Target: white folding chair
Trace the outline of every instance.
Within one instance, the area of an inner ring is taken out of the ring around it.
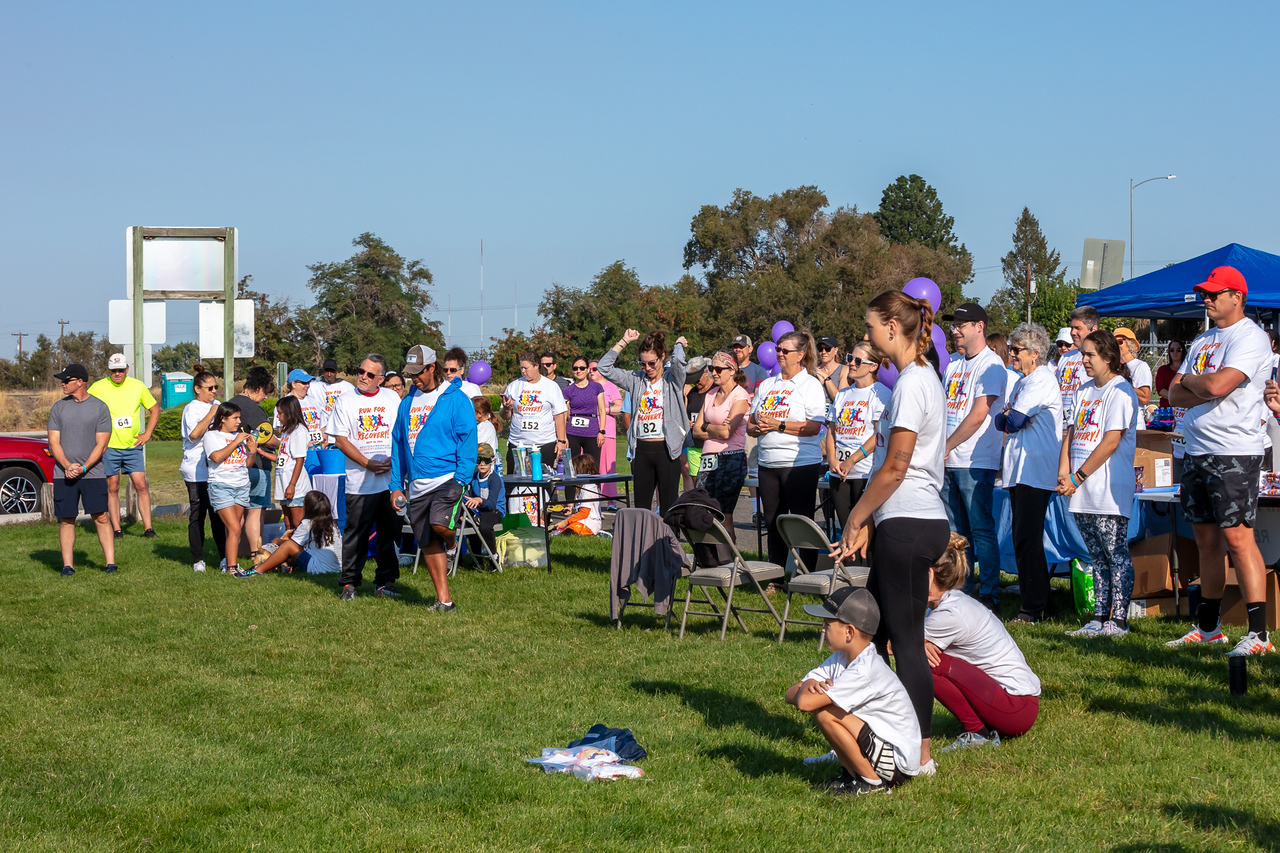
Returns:
[[[836,565],[829,555],[835,545],[829,541],[825,532],[809,517],[792,514],[777,516],[776,523],[778,533],[789,550],[788,568],[795,570],[787,583],[787,595],[777,643],[783,643],[787,624],[823,625],[821,621],[803,619],[789,620],[789,608],[793,594],[812,595],[824,598],[843,586],[866,586],[869,567]],[[800,553],[802,549],[820,551],[817,570],[809,571]],[[820,630],[818,650],[822,650],[826,637]]]
[[[463,552],[462,541],[464,536],[473,535],[477,537],[481,544],[482,553],[478,556],[468,549],[469,555],[478,567],[484,567],[485,563],[491,564],[495,572],[502,572],[501,560],[495,552],[490,548],[481,531],[476,514],[463,502],[458,520],[456,546],[450,555],[449,576],[454,577]],[[421,543],[416,543],[418,547],[414,557],[412,573],[416,575],[422,552]],[[406,524],[403,531],[416,535],[410,525]]]
[[[741,612],[768,612],[781,624],[781,619],[765,594],[761,583],[781,579],[786,573],[782,566],[762,561],[748,561],[743,558],[736,545],[720,522],[713,519],[711,528],[703,532],[686,526],[681,530],[690,543],[726,546],[732,551],[732,561],[725,565],[714,567],[697,566],[687,579],[689,583],[679,637],[683,638],[688,615],[702,615],[720,618],[722,623],[719,639],[724,640],[729,616],[731,612],[745,632],[750,633],[741,616]],[[748,581],[753,585],[767,608],[743,608],[733,605],[734,590],[740,586],[745,586]],[[690,611],[692,591],[695,586],[700,588],[710,611]],[[707,589],[717,588],[724,600],[724,611],[720,612]]]

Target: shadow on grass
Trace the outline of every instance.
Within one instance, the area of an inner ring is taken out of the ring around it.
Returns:
[[[30,552],[30,558],[56,574],[60,572],[63,566],[61,551],[53,549],[43,549]],[[73,548],[73,566],[77,568],[102,568],[105,564],[101,550],[97,550],[96,559],[91,562],[88,549]]]
[[[831,776],[834,771],[835,764],[821,764],[818,769],[810,769],[796,760],[771,749],[739,744],[727,744],[708,750],[699,750],[700,754],[711,759],[723,759],[733,764],[740,774],[754,778],[782,775],[786,775],[813,781]]]
[[[1092,678],[1079,683],[1079,695],[1091,710],[1106,712],[1193,732],[1224,734],[1237,739],[1273,740],[1275,728],[1248,724],[1249,720],[1271,721],[1280,715],[1280,702],[1267,693],[1255,691],[1244,697],[1231,697],[1228,687],[1228,663],[1220,648],[1202,650],[1212,654],[1196,654],[1194,649],[1176,650],[1156,649],[1132,643],[1069,639],[1044,640],[1044,647],[1051,652],[1072,651],[1106,656],[1123,663],[1122,671],[1111,674],[1096,671]],[[1201,683],[1187,681],[1186,674],[1198,674],[1221,685],[1219,691],[1206,690]],[[1146,701],[1124,697],[1137,690],[1155,690],[1163,694]],[[1270,663],[1263,657],[1253,668],[1271,669]]]
[[[667,681],[638,680],[631,683],[633,690],[657,697],[671,694],[688,707],[702,715],[707,726],[716,730],[741,726],[756,734],[771,740],[785,739],[798,742],[804,739],[808,728],[798,720],[773,713],[751,697],[731,694],[718,689],[694,687]]]
[[[1164,810],[1169,816],[1182,819],[1194,828],[1207,831],[1215,830],[1245,833],[1253,844],[1270,853],[1280,853],[1280,822],[1265,819],[1250,811],[1198,803],[1169,803]]]

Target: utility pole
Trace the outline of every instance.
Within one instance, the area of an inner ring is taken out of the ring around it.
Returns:
[[[23,349],[22,344],[24,336],[29,336],[29,333],[19,332],[17,333],[11,333],[11,335],[18,338],[17,356],[19,363],[22,359],[23,355]]]
[[[60,326],[59,347],[59,360],[60,368],[65,369],[66,365],[63,341],[65,330],[65,326],[71,322],[60,320],[58,322]]]
[[[1032,321],[1031,306],[1032,284],[1032,278],[1031,265],[1028,263],[1026,267],[1027,276],[1026,291],[1026,321],[1029,325]]]

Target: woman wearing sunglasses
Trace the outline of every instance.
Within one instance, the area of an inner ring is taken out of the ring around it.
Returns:
[[[832,403],[840,389],[851,383],[848,366],[839,362],[839,350],[835,336],[825,335],[817,338],[817,364],[813,371],[814,375],[822,382],[827,401]]]
[[[890,390],[877,380],[880,361],[871,344],[864,341],[854,347],[848,368],[849,386],[839,390],[827,412],[826,421],[828,429],[824,441],[825,454],[830,468],[829,485],[836,515],[843,523],[861,496],[871,475],[872,461],[876,443],[875,428],[890,399]]]
[[[757,386],[749,418],[748,433],[759,438],[759,492],[767,530],[769,562],[784,566],[788,550],[776,530],[776,517],[781,514],[798,514],[812,518],[815,512],[817,483],[824,469],[819,433],[827,411],[827,401],[820,382],[811,372],[816,365],[815,343],[808,332],[789,332],[778,340],[776,350],[780,374],[764,380]]]
[[[208,487],[208,465],[202,440],[217,412],[219,402],[216,398],[217,379],[198,364],[193,367],[193,391],[195,399],[184,406],[181,423],[183,450],[180,472],[187,490],[190,505],[188,533],[189,544],[194,572],[205,572],[206,566],[203,555],[205,539],[204,527],[206,516],[221,559],[225,559],[226,529],[222,520],[211,506]]]
[[[569,444],[569,459],[575,459],[583,454],[590,455],[600,470],[601,451],[605,436],[604,420],[606,408],[604,390],[600,383],[591,379],[587,359],[581,355],[572,360],[572,382],[562,391],[568,407],[567,436]],[[574,490],[566,488],[566,499],[573,502]]]
[[[1168,343],[1166,351],[1167,363],[1157,368],[1155,379],[1156,392],[1160,397],[1160,407],[1169,408],[1171,404],[1168,398],[1169,389],[1175,377],[1181,369],[1187,347],[1182,341],[1174,340]]]
[[[599,373],[632,395],[633,409],[628,436],[637,507],[650,509],[655,489],[658,494],[659,512],[664,515],[677,498],[680,481],[680,460],[689,426],[683,393],[683,386],[686,374],[685,337],[679,337],[670,355],[670,362],[664,373],[663,365],[668,356],[664,334],[658,331],[650,332],[640,344],[639,355],[641,370],[637,372],[624,371],[616,366],[617,357],[631,343],[641,338],[638,330],[628,329],[621,340],[598,361]]]
[[[746,390],[747,378],[732,352],[721,350],[714,355],[709,370],[716,390],[708,392],[693,428],[694,437],[703,440],[702,454],[695,483],[706,490],[718,503],[726,518],[732,518],[746,475],[747,460],[745,450],[746,418],[751,398]],[[736,539],[734,527],[730,524],[727,531]]]

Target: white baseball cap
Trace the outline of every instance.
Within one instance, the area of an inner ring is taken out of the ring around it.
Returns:
[[[108,370],[128,369],[128,363],[123,353],[114,353],[109,358],[107,364]]]
[[[1059,332],[1055,342],[1064,342],[1068,344],[1074,344],[1071,334],[1071,331],[1069,327],[1062,327]]]

